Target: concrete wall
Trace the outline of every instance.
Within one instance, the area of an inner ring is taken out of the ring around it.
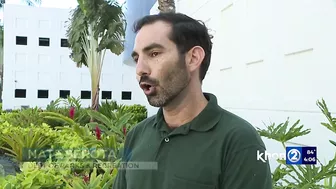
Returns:
[[[5,5],[4,12],[4,23],[5,27],[4,42],[4,79],[3,102],[3,109],[16,109],[26,105],[33,107],[37,106],[43,108],[53,100],[59,97],[59,90],[71,90],[70,95],[76,97],[81,96],[81,91],[91,91],[91,81],[89,71],[87,67],[77,68],[75,63],[69,58],[70,50],[65,47],[60,47],[61,39],[65,39],[66,25],[65,21],[69,18],[69,9],[44,8],[40,8],[16,5]],[[142,104],[148,106],[150,116],[157,111],[150,107],[145,96],[138,86],[135,75],[135,68],[122,64],[122,58],[107,51],[105,58],[101,80],[101,91],[112,91],[112,99],[123,104]],[[26,89],[26,98],[15,98],[15,89]],[[27,45],[16,45],[16,36],[23,36],[27,37]],[[39,37],[50,38],[50,46],[39,46]],[[38,90],[49,90],[48,98],[38,98]],[[122,100],[122,91],[128,91],[132,92],[131,100]],[[83,106],[89,106],[91,103],[91,99],[82,99]],[[102,92],[99,97],[102,98]]]
[[[332,24],[336,19],[336,3],[332,0],[284,0],[280,1],[258,0],[177,0],[177,11],[204,21],[214,36],[214,42],[212,62],[204,83],[204,91],[211,92],[217,95],[220,106],[244,118],[257,127],[263,128],[273,122],[279,124],[286,121],[288,116],[292,124],[299,119],[304,126],[313,130],[308,136],[298,138],[291,141],[318,147],[318,157],[323,161],[333,157],[336,148],[327,141],[336,137],[319,123],[327,121],[316,105],[317,100],[324,98],[331,112],[336,112],[336,79],[334,75],[336,71],[336,55],[334,51],[336,42],[336,25]],[[270,153],[280,153],[285,152],[281,145],[268,139],[264,140]],[[273,169],[277,165],[273,159],[271,165]],[[156,12],[154,6],[152,12]]]

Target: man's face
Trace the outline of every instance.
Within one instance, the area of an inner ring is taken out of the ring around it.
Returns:
[[[132,55],[137,64],[136,67],[137,79],[149,102],[149,104],[155,107],[162,107],[167,105],[179,95],[183,89],[187,87],[190,81],[190,74],[187,69],[184,57],[179,54],[176,46],[168,37],[171,31],[171,26],[165,22],[157,21],[155,23],[143,26],[136,36],[134,50]]]

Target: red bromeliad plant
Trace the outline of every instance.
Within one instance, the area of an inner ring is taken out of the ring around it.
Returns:
[[[117,170],[114,170],[111,174],[110,168],[106,168],[103,166],[100,168],[105,172],[103,173],[98,173],[98,171],[96,167],[95,166],[90,174],[88,174],[80,179],[76,179],[70,184],[71,186],[71,188],[112,188],[114,180],[117,174]]]
[[[89,123],[88,125],[91,129],[95,129],[97,125],[98,126],[100,130],[109,136],[114,135],[116,135],[117,141],[121,141],[120,142],[124,141],[126,135],[128,130],[129,130],[135,125],[130,125],[130,121],[134,114],[130,113],[126,113],[120,114],[113,112],[111,112],[111,117],[107,117],[107,116],[99,112],[92,110],[88,110],[87,112],[93,119],[98,121]]]
[[[74,119],[75,112],[75,108],[74,107],[70,107],[69,113],[69,117],[72,119]]]
[[[90,178],[88,175],[84,175],[83,179],[85,183],[88,183]]]
[[[124,125],[123,129],[123,133],[126,137],[127,133],[127,129]]]
[[[101,131],[98,126],[96,126],[95,131],[97,140],[101,140]]]

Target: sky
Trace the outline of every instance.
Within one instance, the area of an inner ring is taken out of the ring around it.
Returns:
[[[62,8],[73,8],[77,6],[77,0],[42,0],[42,1],[41,7],[45,7]],[[6,0],[6,4],[24,4],[23,1],[24,0]]]
[[[66,8],[64,9],[70,8],[74,8],[78,5],[77,0],[42,0],[40,7],[44,7],[61,8]],[[23,0],[6,0],[6,4],[19,4],[24,5]],[[2,21],[3,17],[3,11],[1,11],[0,14],[0,18]],[[122,3],[126,0],[118,0],[119,3]]]

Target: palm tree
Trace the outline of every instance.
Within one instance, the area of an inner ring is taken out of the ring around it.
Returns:
[[[69,41],[69,45],[72,52],[70,56],[77,65],[78,67],[85,66],[89,69],[91,77],[91,108],[98,111],[99,103],[99,90],[100,80],[104,58],[106,50],[111,50],[109,51],[119,56],[124,50],[123,40],[125,35],[125,28],[126,24],[122,8],[118,3],[113,0],[78,0],[79,5],[74,10],[71,16],[70,23],[67,32],[67,36]]]
[[[173,0],[158,0],[159,7],[158,8],[161,13],[166,13],[171,12],[175,13],[176,12],[175,1]]]

